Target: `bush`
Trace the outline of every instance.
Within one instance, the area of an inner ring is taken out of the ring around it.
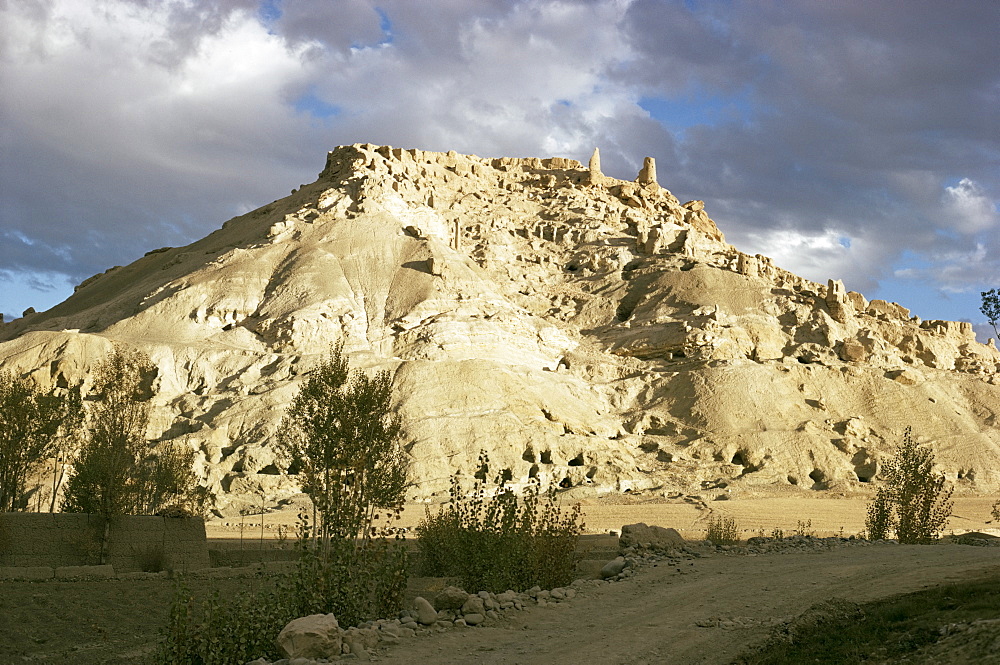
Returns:
[[[292,578],[289,592],[296,616],[333,613],[342,625],[351,626],[373,619],[394,616],[402,607],[407,583],[408,551],[402,542],[402,535],[387,528],[377,530],[369,529],[364,537],[357,541],[346,539],[333,539],[325,544],[308,537],[307,517],[303,513],[300,517],[300,537],[298,543],[298,564]]]
[[[734,517],[714,516],[709,521],[706,535],[706,539],[717,545],[735,545],[740,543],[739,529],[736,521]]]
[[[802,537],[811,537],[815,535],[814,531],[812,529],[812,522],[810,518],[809,520],[798,520],[794,535]]]
[[[281,629],[297,616],[288,593],[289,585],[278,577],[278,583],[262,588],[254,588],[242,592],[224,602],[216,590],[206,599],[198,601],[183,581],[177,585],[167,624],[154,661],[158,665],[232,665],[263,657],[275,660],[279,658],[274,641]]]
[[[312,538],[307,518],[302,514],[298,541],[299,555],[295,572],[277,576],[224,602],[217,592],[199,602],[183,582],[178,585],[157,655],[156,665],[227,665],[246,662],[263,657],[273,660],[281,658],[274,640],[287,623],[296,618],[313,614],[334,614],[342,626],[354,626],[369,620],[394,616],[402,607],[407,581],[407,550],[390,538],[374,537],[375,532],[357,542],[345,539],[334,539],[325,544]]]
[[[911,429],[907,427],[902,443],[883,471],[884,485],[878,488],[876,496],[868,508],[866,527],[867,537],[872,540],[886,539],[893,531],[900,543],[927,543],[937,539],[951,515],[953,504],[950,500],[953,490],[945,487],[945,476],[933,473],[934,455],[930,449],[918,446],[912,436]]]
[[[457,576],[466,590],[485,590],[497,593],[512,589],[520,591],[535,586],[554,588],[571,583],[575,569],[575,548],[583,527],[578,503],[566,513],[557,503],[555,486],[543,491],[537,479],[532,479],[519,497],[509,485],[509,474],[500,474],[488,482],[488,455],[480,453],[480,470],[476,475],[471,490],[465,491],[457,474],[452,477],[449,502],[434,515],[429,511],[416,529],[423,574],[433,576]]]

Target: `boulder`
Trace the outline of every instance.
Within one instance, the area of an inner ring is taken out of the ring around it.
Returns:
[[[425,626],[429,626],[433,624],[437,621],[437,612],[428,600],[418,596],[414,601],[414,605],[417,615],[417,622]]]
[[[846,340],[842,342],[839,355],[841,359],[847,362],[863,362],[867,357],[867,352],[863,344],[855,340]]]
[[[483,599],[477,596],[470,596],[462,606],[460,610],[462,614],[485,614],[486,609]]]
[[[439,611],[453,609],[460,609],[466,601],[470,598],[470,594],[457,587],[451,586],[447,586],[435,596],[433,606]]]
[[[474,626],[480,624],[485,620],[484,614],[473,613],[464,615],[464,620],[467,625]]]
[[[886,373],[886,377],[891,379],[896,382],[906,386],[913,386],[923,382],[923,375],[914,369],[906,368],[907,369],[893,370]]]
[[[683,537],[673,528],[666,528],[654,525],[650,526],[643,523],[622,526],[619,544],[622,549],[629,547],[648,547],[654,549],[672,549],[683,547],[686,543]]]
[[[341,653],[342,640],[338,622],[334,614],[316,614],[292,620],[282,629],[275,642],[280,653],[286,658],[333,658]]]
[[[625,558],[620,556],[615,559],[607,563],[600,571],[600,576],[602,579],[606,579],[614,577],[621,573],[624,569],[626,565]]]

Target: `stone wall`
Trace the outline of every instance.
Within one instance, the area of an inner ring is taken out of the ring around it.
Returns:
[[[98,515],[65,513],[0,513],[0,567],[60,567],[99,564],[100,543],[103,532],[103,522]],[[113,566],[117,573],[142,571],[155,572],[166,569],[195,570],[210,566],[204,522],[203,518],[174,518],[151,516],[122,516],[112,523],[107,563]]]

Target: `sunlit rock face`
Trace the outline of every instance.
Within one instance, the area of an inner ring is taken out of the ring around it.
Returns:
[[[569,159],[485,158],[356,144],[331,151],[319,179],[283,199],[225,223],[221,229],[187,247],[156,249],[140,260],[89,279],[63,304],[0,326],[0,366],[34,378],[42,387],[88,384],[88,373],[117,342],[144,350],[157,366],[151,440],[180,441],[198,451],[198,470],[225,506],[261,494],[272,501],[297,491],[295,479],[273,446],[275,431],[298,386],[332,344],[343,341],[354,369],[391,372],[412,466],[412,498],[443,497],[454,471],[472,473],[481,449],[489,452],[491,472],[507,471],[516,484],[538,476],[581,496],[623,493],[719,495],[727,492],[864,489],[908,425],[937,450],[939,466],[965,491],[994,491],[1000,484],[1000,385],[997,348],[977,343],[970,324],[912,319],[904,307],[845,291],[841,282],[814,283],[728,245],[700,201],[681,203],[657,182],[655,165],[648,159],[634,183],[603,176],[597,154],[588,167]]]

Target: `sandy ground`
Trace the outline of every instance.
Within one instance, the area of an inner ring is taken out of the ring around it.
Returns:
[[[640,502],[624,503],[623,497],[615,501],[589,502],[581,505],[586,534],[607,533],[628,524],[639,522],[675,528],[688,539],[704,539],[707,521],[713,516],[733,517],[747,539],[763,530],[767,536],[775,529],[781,529],[788,535],[795,531],[800,522],[810,522],[809,531],[818,536],[861,534],[864,528],[868,498],[841,498],[764,497],[702,503],[676,502]],[[953,515],[945,532],[983,531],[1000,535],[999,525],[992,523],[990,508],[998,497],[994,496],[956,497]],[[288,537],[293,538],[298,507],[290,506],[280,511],[267,513],[264,518],[264,539],[278,538],[279,526],[285,527]],[[209,538],[238,538],[241,530],[239,517],[209,520],[206,527]],[[424,515],[427,507],[421,504],[408,504],[398,525],[413,529]],[[247,539],[258,539],[261,535],[259,515],[250,515],[242,519],[243,536]]]
[[[695,560],[680,567],[664,565],[644,568],[637,575],[625,581],[589,589],[569,603],[529,608],[495,626],[459,629],[408,640],[377,657],[385,665],[414,663],[508,665],[566,663],[622,665],[628,664],[711,665],[728,663],[747,647],[767,637],[769,620],[793,617],[819,601],[836,597],[858,602],[922,589],[935,584],[1000,572],[1000,549],[952,545],[918,546],[878,545],[821,552],[779,553],[752,557],[719,555]],[[728,619],[737,617],[756,619],[759,625],[743,628],[698,627],[697,622],[712,618]]]

